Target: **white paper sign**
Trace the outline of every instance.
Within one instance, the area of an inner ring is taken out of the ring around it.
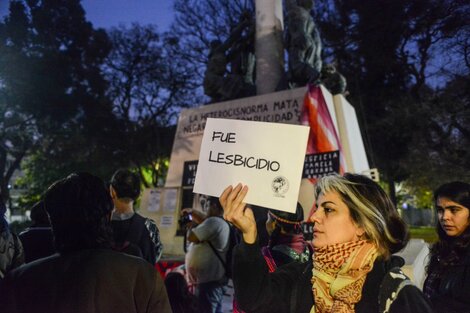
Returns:
[[[160,190],[152,189],[151,188],[150,193],[148,199],[148,209],[147,207],[148,212],[158,212],[160,208],[160,200],[161,192]]]
[[[307,142],[309,128],[306,126],[224,119],[218,119],[208,118],[206,124],[202,141],[197,172],[193,192],[219,197],[227,186],[241,183],[248,186],[249,190],[245,202],[256,205],[294,213],[296,209]]]

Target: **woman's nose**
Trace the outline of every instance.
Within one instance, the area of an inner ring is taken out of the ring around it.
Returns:
[[[314,223],[318,222],[320,217],[320,213],[318,208],[314,208],[313,210],[312,208],[312,212],[310,216],[309,221]]]
[[[443,214],[442,215],[442,219],[445,220],[449,220],[451,218],[451,214],[450,210],[444,210]]]

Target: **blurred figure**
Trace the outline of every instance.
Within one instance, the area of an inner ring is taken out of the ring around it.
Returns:
[[[293,262],[298,262],[303,263],[309,260],[311,254],[311,250],[308,243],[304,239],[301,226],[304,218],[303,209],[299,203],[297,203],[296,212],[292,213],[274,210],[269,210],[266,224],[266,228],[270,238],[268,245],[262,248],[263,257],[268,260],[272,260],[274,266],[276,267]]]
[[[0,279],[3,279],[5,277],[6,273],[13,269],[18,267],[24,263],[24,253],[22,245],[17,235],[11,232],[7,221],[5,217],[6,211],[6,207],[4,203],[0,200]]]
[[[49,256],[55,253],[56,251],[54,247],[52,231],[48,216],[45,210],[43,201],[36,202],[31,209],[30,217],[32,221],[32,225],[20,234],[18,234],[23,246],[25,255],[25,262],[28,263],[37,259]]]
[[[111,223],[113,230],[116,249],[129,254],[142,257],[154,266],[162,256],[163,246],[160,239],[159,230],[156,224],[153,220],[144,217],[134,211],[134,204],[140,195],[141,191],[141,183],[138,175],[126,169],[118,169],[111,178],[110,189],[110,193],[113,200],[114,206]]]
[[[188,285],[185,278],[183,274],[176,272],[171,272],[166,275],[165,284],[173,313],[204,313],[200,310],[197,298],[189,291]]]
[[[440,186],[434,193],[434,201],[438,219],[436,227],[439,240],[431,247],[430,260],[427,269],[427,276],[423,290],[433,305],[437,312],[456,313],[470,313],[470,184],[462,182],[452,182]]]
[[[44,204],[52,225],[56,248],[59,253],[30,263],[9,272],[0,285],[0,302],[5,312],[14,313],[53,312],[76,313],[152,312],[156,313],[171,312],[171,310],[163,280],[157,271],[144,260],[111,250],[112,232],[109,219],[114,205],[102,179],[87,173],[71,174],[70,176],[54,183],[45,193]]]
[[[275,210],[268,210],[265,227],[269,237],[268,245],[261,248],[261,252],[265,260],[270,272],[274,272],[277,267],[293,262],[305,263],[311,258],[312,249],[308,242],[304,239],[301,226],[304,218],[303,209],[299,202],[297,203],[296,212],[292,213]],[[235,297],[233,303],[233,313],[244,313],[239,307]],[[256,207],[257,210],[262,207]],[[276,310],[271,312],[277,312]]]

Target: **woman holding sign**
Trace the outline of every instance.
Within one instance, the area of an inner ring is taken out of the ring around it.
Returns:
[[[234,189],[231,185],[225,189],[220,198],[225,218],[239,228],[243,236],[243,242],[234,250],[234,278],[235,296],[240,307],[249,312],[291,312],[302,313],[314,312],[318,313],[331,312],[387,312],[391,313],[406,312],[433,312],[429,305],[418,288],[413,285],[399,269],[404,263],[403,259],[391,255],[405,247],[409,238],[406,226],[388,197],[380,186],[365,176],[350,174],[342,176],[327,176],[318,180],[315,190],[316,206],[310,220],[315,223],[312,243],[315,250],[312,260],[306,264],[294,263],[280,267],[274,273],[269,273],[257,242],[257,231],[253,213],[243,202],[249,187],[238,184]]]

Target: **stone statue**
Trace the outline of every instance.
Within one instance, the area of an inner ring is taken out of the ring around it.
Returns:
[[[243,77],[237,78],[238,73],[234,73],[227,75],[227,66],[229,62],[234,62],[237,50],[232,49],[235,44],[240,45],[241,35],[244,30],[251,22],[251,20],[245,16],[242,16],[241,22],[235,27],[226,41],[222,42],[219,40],[213,40],[211,44],[208,61],[203,84],[205,94],[211,97],[212,102],[216,102],[225,100],[234,99],[236,92],[242,87]],[[235,69],[241,73],[243,72],[242,66],[243,62],[239,61],[240,65],[239,67],[231,65],[236,68]],[[246,66],[250,66],[248,62]]]
[[[313,0],[286,0],[287,16],[287,33],[286,44],[289,59],[288,66],[288,78],[292,87],[303,86],[309,83],[317,83],[320,76],[322,65],[321,55],[322,45],[318,29],[310,14],[313,4]]]
[[[254,44],[256,27],[255,29],[255,23],[249,12],[243,12],[241,23],[246,19],[250,22],[244,35],[241,35],[239,39],[234,44],[230,53],[230,65],[231,71],[227,78],[232,82],[227,84],[233,86],[229,93],[225,94],[227,99],[231,99],[243,97],[252,96],[256,94],[256,88],[254,80],[255,64],[255,51]]]
[[[345,77],[340,73],[336,69],[335,64],[325,64],[321,71],[321,75],[320,80],[323,85],[334,95],[339,94],[347,95],[346,86],[347,88],[347,83]]]

